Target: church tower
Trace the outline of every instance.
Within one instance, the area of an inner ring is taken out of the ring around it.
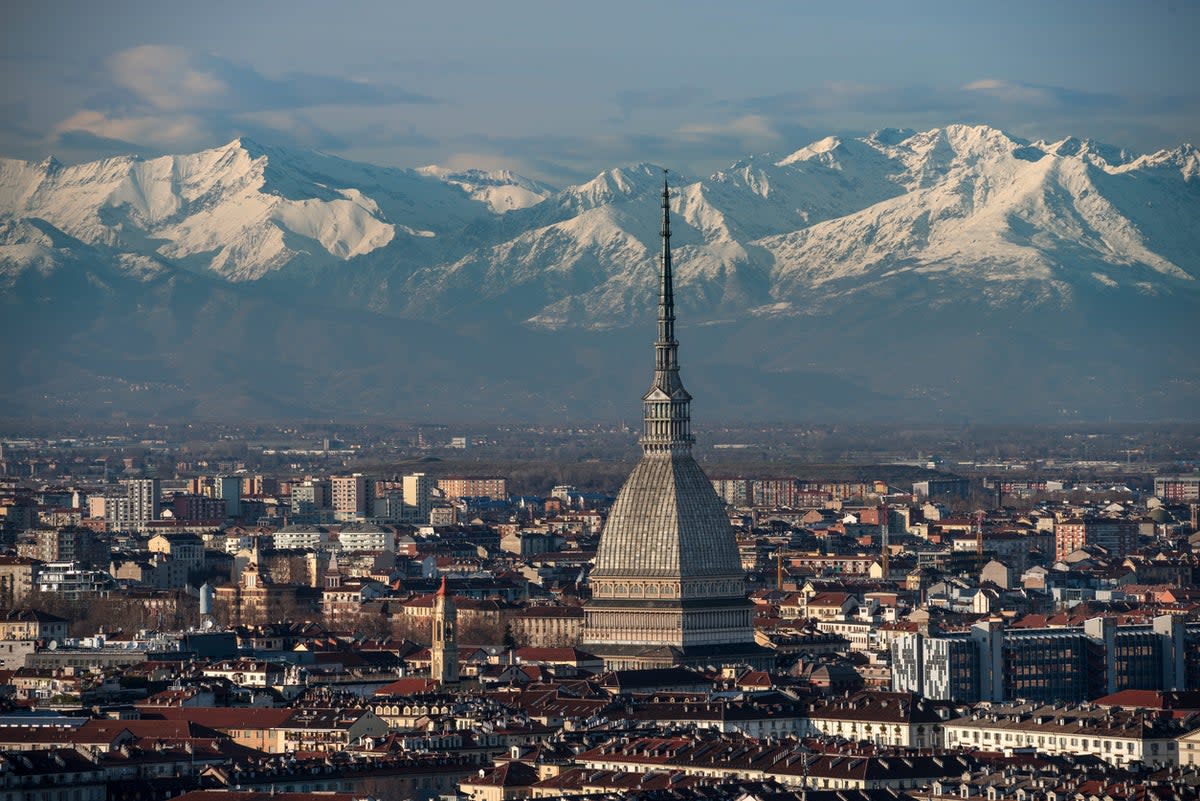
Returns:
[[[773,663],[769,652],[754,643],[751,604],[747,599],[740,556],[725,507],[691,453],[690,396],[680,380],[675,323],[670,233],[669,187],[664,180],[662,199],[661,254],[659,258],[657,327],[653,381],[642,399],[644,423],[640,442],[644,454],[619,493],[603,531],[590,581],[592,596],[585,609],[582,647],[602,658],[607,669],[629,669],[687,665],[699,666],[744,663],[763,668]]]
[[[431,678],[443,685],[459,682],[459,662],[456,636],[457,612],[454,602],[448,591],[445,576],[435,596],[433,614],[431,656]]]

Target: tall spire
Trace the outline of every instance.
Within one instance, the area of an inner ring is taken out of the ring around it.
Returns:
[[[672,261],[670,243],[670,195],[668,182],[665,178],[662,193],[662,225],[661,229],[662,249],[659,261],[659,287],[657,333],[655,345],[655,372],[651,387],[643,397],[644,415],[644,428],[641,443],[645,453],[666,453],[689,450],[693,440],[690,430],[690,396],[684,388],[679,375],[678,354],[678,343],[675,338],[675,317],[673,295]]]

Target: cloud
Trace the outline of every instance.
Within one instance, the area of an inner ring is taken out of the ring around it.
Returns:
[[[715,138],[730,139],[774,140],[778,138],[778,133],[765,115],[754,114],[742,116],[732,119],[713,122],[685,124],[678,129],[677,133],[684,138],[702,141]]]
[[[75,143],[85,141],[80,135],[90,136],[93,142],[117,142],[136,144],[151,142],[172,143],[189,143],[209,132],[206,124],[198,117],[187,114],[158,114],[127,116],[109,116],[99,111],[84,110],[74,113],[54,127],[53,134],[54,141],[63,142],[65,137],[75,136]]]
[[[172,46],[144,45],[117,52],[108,60],[108,68],[113,84],[128,93],[129,98],[147,108],[162,111],[216,111],[227,114],[241,112],[304,108],[327,105],[355,106],[360,105],[427,104],[436,102],[433,98],[394,86],[313,73],[294,73],[275,78],[266,76],[250,67],[215,56]],[[111,105],[111,95],[102,94],[95,97],[92,102],[102,108]]]
[[[218,145],[242,135],[286,146],[342,151],[350,144],[336,120],[349,114],[437,104],[433,98],[391,85],[310,73],[293,73],[277,77],[268,76],[244,64],[178,47],[142,45],[117,52],[107,59],[99,78],[100,89],[89,94],[78,107],[50,127],[47,140],[52,147],[84,159],[125,152],[174,152]],[[410,129],[397,135],[409,143],[424,141]]]
[[[1119,95],[1110,93],[1089,92],[1059,87],[1009,81],[991,78],[972,81],[961,88],[969,100],[993,101],[1015,106],[1048,109],[1093,109],[1111,108],[1134,102],[1134,98],[1124,98]]]

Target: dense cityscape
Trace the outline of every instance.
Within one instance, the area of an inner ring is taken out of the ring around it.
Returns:
[[[864,437],[826,428],[725,430],[698,452],[677,355],[668,186],[663,186],[655,354],[636,463],[597,468],[606,443],[632,440],[629,428],[455,430],[426,424],[350,442],[310,427],[265,427],[210,436],[169,425],[45,438],[30,431],[3,440],[0,662],[3,678],[0,772],[5,801],[251,800],[321,794],[333,801],[456,798],[489,801],[524,797],[800,799],[1194,799],[1200,797],[1200,477],[1188,440],[1152,430],[1029,431],[1030,452],[972,432],[924,431],[893,439],[891,463],[789,466],[806,440],[836,450]],[[953,461],[919,449],[931,436],[970,457]],[[520,470],[482,470],[507,459]]]
[[[1037,460],[949,461],[936,456],[837,470],[817,464],[791,476],[745,471],[767,445],[747,445],[741,462],[714,463],[710,482],[732,527],[745,580],[754,649],[729,664],[717,657],[621,660],[584,641],[593,565],[618,487],[526,486],[563,468],[544,457],[518,488],[509,474],[477,472],[473,464],[517,464],[529,442],[630,440],[625,429],[472,431],[416,425],[368,444],[337,439],[320,426],[229,433],[204,446],[152,425],[133,432],[5,437],[1,465],[4,556],[0,557],[5,789],[32,798],[164,798],[219,789],[276,794],[328,790],[373,798],[654,797],[820,797],[989,797],[1037,790],[1068,795],[1194,797],[1200,726],[1199,476],[1181,453],[1158,462],[1126,445],[1139,434],[1096,430],[1090,454],[1066,446]],[[1041,435],[1054,444],[1090,437],[1078,431]]]

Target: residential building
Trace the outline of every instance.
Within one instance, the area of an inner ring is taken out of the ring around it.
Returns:
[[[12,609],[0,616],[0,640],[36,640],[60,642],[66,638],[68,631],[68,624],[67,620],[43,611],[28,609]]]
[[[196,521],[221,521],[227,517],[227,506],[224,500],[203,495],[188,493],[177,493],[172,497],[171,506],[172,514],[176,520],[189,522]]]
[[[1138,527],[1136,521],[1116,518],[1085,517],[1056,522],[1055,527],[1055,558],[1061,560],[1074,551],[1088,545],[1100,545],[1112,556],[1123,557],[1135,549],[1138,542]]]
[[[139,528],[148,521],[157,520],[161,510],[161,481],[157,478],[146,478],[125,480],[129,509],[129,518],[132,525]]]
[[[90,596],[107,596],[114,587],[113,577],[105,570],[82,567],[74,562],[47,562],[42,565],[35,579],[37,591],[62,595],[66,600],[78,600]]]
[[[1200,474],[1192,474],[1190,475],[1160,476],[1154,478],[1154,495],[1169,503],[1194,503],[1200,500]]]
[[[323,527],[309,524],[292,524],[279,529],[271,535],[274,549],[278,551],[283,550],[297,550],[324,549],[328,547],[330,540],[329,530]]]
[[[425,473],[415,473],[402,476],[402,494],[404,507],[400,522],[428,524],[432,507],[432,495],[433,483],[431,478]]]
[[[185,565],[187,570],[201,570],[204,565],[205,554],[203,540],[195,534],[158,534],[150,538],[147,544],[148,550],[153,553],[159,553]]]
[[[372,498],[368,495],[368,487],[373,487],[373,482],[369,482],[365,475],[358,473],[347,476],[335,476],[331,478],[332,506],[336,520],[349,520],[360,519],[370,514]]]
[[[1200,720],[1184,721],[1169,714],[1143,710],[1106,709],[1094,706],[1048,705],[1037,703],[993,704],[972,714],[943,723],[946,747],[999,751],[1010,754],[1015,750],[1032,748],[1050,755],[1094,756],[1118,767],[1140,762],[1148,766],[1161,768],[1179,764],[1178,739],[1200,725]]]
[[[446,477],[437,479],[436,486],[443,494],[446,500],[456,500],[460,498],[484,498],[498,500],[502,500],[508,497],[506,477]]]
[[[213,490],[214,496],[225,502],[225,517],[238,518],[241,513],[240,501],[241,497],[241,477],[234,475],[219,476],[214,479]]]
[[[299,484],[292,485],[290,489],[290,506],[292,515],[306,515],[315,514],[319,510],[331,508],[331,483],[327,481],[309,479]]]
[[[35,577],[41,563],[40,560],[19,556],[0,556],[0,608],[10,609],[21,606],[35,586]]]
[[[392,529],[369,522],[353,522],[342,526],[338,534],[338,542],[340,550],[344,552],[358,552],[383,551],[394,552],[396,547],[396,538],[395,533]]]
[[[131,529],[132,522],[130,506],[130,500],[128,494],[116,494],[109,492],[101,495],[92,495],[88,497],[88,514],[90,518],[103,520],[105,530],[112,532],[127,531]]]
[[[806,714],[808,733],[818,732],[831,737],[842,737],[852,741],[867,741],[880,745],[913,748],[934,748],[942,746],[942,725],[952,716],[947,706],[908,693],[882,692],[859,692],[849,696],[815,701]]]

